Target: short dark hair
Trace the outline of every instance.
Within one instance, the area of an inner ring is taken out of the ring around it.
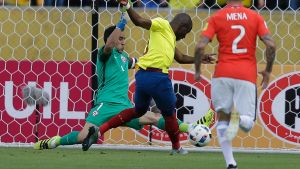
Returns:
[[[115,29],[117,27],[114,25],[112,26],[111,26],[105,29],[104,34],[104,43],[106,43],[108,38]]]

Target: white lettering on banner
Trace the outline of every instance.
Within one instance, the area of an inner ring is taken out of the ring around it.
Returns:
[[[11,81],[5,81],[5,109],[8,114],[9,115],[14,118],[19,119],[28,118],[26,117],[30,116],[35,109],[35,106],[27,106],[25,109],[21,110],[16,110],[13,105],[13,82]],[[28,84],[31,85],[36,85],[36,84],[32,82]]]
[[[12,81],[5,81],[5,109],[8,114],[9,115],[13,118],[20,119],[28,118],[35,110],[36,106],[35,105],[31,106],[27,105],[25,109],[21,110],[16,110],[13,105],[13,87],[14,85]],[[83,111],[68,111],[68,106],[69,92],[68,83],[66,82],[61,82],[60,85],[60,111],[59,109],[60,114],[59,115],[60,119],[85,119],[85,112]],[[51,99],[48,105],[43,107],[43,119],[51,119],[52,112],[51,111],[52,104],[51,103]],[[44,90],[49,94],[49,98],[51,98],[52,98],[52,83],[50,82],[46,82],[45,81],[43,90]],[[30,86],[36,86],[36,82],[28,82],[29,87]]]
[[[72,111],[68,111],[68,100],[69,96],[68,83],[64,82],[60,83],[60,114],[60,119],[85,119],[85,112]]]
[[[51,101],[51,99],[49,100],[49,104],[48,105],[43,107],[43,118],[46,119],[51,119],[51,113],[52,115],[51,110],[51,104],[52,106]],[[49,94],[49,98],[51,98],[52,98],[52,82],[45,82],[44,84],[44,88],[43,90],[47,92]]]

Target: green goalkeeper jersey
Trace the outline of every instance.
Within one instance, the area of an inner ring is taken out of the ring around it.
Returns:
[[[132,105],[128,97],[128,89],[129,85],[128,72],[128,68],[131,67],[131,60],[125,52],[119,53],[114,47],[110,55],[107,60],[103,60],[103,47],[98,50],[96,67],[97,71],[98,79],[98,90],[95,99],[95,104],[100,104],[98,103],[106,102],[120,104],[131,107]]]

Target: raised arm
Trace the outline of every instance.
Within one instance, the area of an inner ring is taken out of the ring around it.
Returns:
[[[103,49],[103,52],[105,56],[109,56],[111,53],[114,47],[116,47],[120,36],[122,31],[120,29],[116,28],[108,38],[106,43]]]
[[[151,26],[151,21],[150,19],[146,19],[142,17],[136,12],[133,9],[131,5],[130,0],[127,1],[129,2],[127,2],[124,0],[118,0],[121,5],[125,6],[128,14],[130,18],[135,25],[143,28],[149,30]]]
[[[272,71],[273,64],[275,59],[276,48],[274,40],[273,40],[269,34],[268,34],[261,37],[259,38],[262,40],[266,47],[266,51],[265,55],[267,63],[264,71],[259,72],[263,77],[263,79],[261,83],[263,89],[265,89],[266,88],[268,84],[270,79],[270,75]]]
[[[125,37],[121,37],[122,30],[123,32],[125,28],[127,22],[123,15],[121,15],[120,21],[118,23],[112,33],[108,36],[107,41],[104,36],[105,44],[105,45],[103,49],[103,55],[100,56],[100,58],[102,61],[106,61],[110,55],[114,47],[116,47],[121,39],[119,38],[123,38]],[[107,30],[105,33],[109,34],[110,30]],[[111,29],[110,27],[109,29]]]
[[[194,52],[195,58],[195,79],[196,81],[200,81],[201,69],[201,61],[204,57],[205,56],[204,52],[205,48],[210,41],[206,36],[201,36],[200,39],[196,45],[195,50],[195,54]]]

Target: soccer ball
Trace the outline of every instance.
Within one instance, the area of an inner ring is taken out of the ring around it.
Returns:
[[[192,127],[192,128],[189,132],[189,140],[191,144],[197,147],[202,147],[207,145],[210,141],[212,136],[211,135],[211,131],[207,126],[200,124]]]

